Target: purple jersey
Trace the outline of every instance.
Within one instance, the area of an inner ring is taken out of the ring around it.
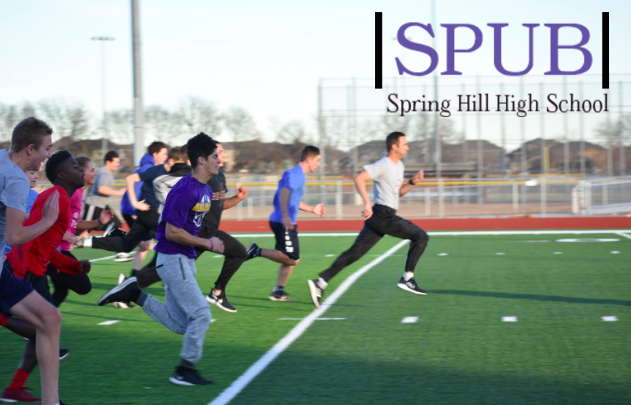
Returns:
[[[158,242],[154,250],[161,253],[168,254],[182,254],[190,258],[195,258],[196,254],[193,246],[178,244],[167,240],[166,235],[166,226],[167,222],[176,227],[183,229],[193,236],[197,236],[201,226],[203,218],[210,209],[213,192],[207,184],[200,182],[189,174],[178,181],[168,194],[157,231],[157,238]]]

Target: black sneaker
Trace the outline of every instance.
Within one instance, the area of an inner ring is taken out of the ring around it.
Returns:
[[[287,294],[285,291],[273,291],[271,295],[269,297],[270,300],[275,301],[294,301],[295,299]]]
[[[215,305],[224,310],[228,312],[235,313],[237,312],[237,309],[232,306],[228,301],[225,295],[225,291],[222,291],[218,296],[213,288],[207,296],[206,295],[206,300],[211,304]]]
[[[169,381],[175,384],[180,385],[190,386],[201,385],[210,385],[214,382],[200,376],[197,370],[188,368],[181,366],[177,366],[175,371],[169,379]]]
[[[118,309],[125,309],[134,308],[134,305],[129,301],[125,302],[115,302],[114,301],[113,306]],[[117,285],[119,285],[123,283],[127,278],[121,273],[119,276]],[[132,276],[134,276],[134,272],[136,272],[136,270],[132,270]]]
[[[116,228],[114,221],[110,222],[106,228],[103,233],[103,237],[110,237],[114,236],[112,234],[113,232]]]
[[[70,351],[67,349],[60,349],[59,352],[59,360],[61,360],[65,358],[69,355]]]
[[[308,280],[308,284],[311,295],[312,300],[316,308],[320,308],[320,304],[324,293],[324,289],[320,288],[318,285],[318,281],[317,279],[315,280]]]
[[[249,260],[256,257],[259,257],[260,255],[261,250],[255,242],[251,242],[246,249],[247,255],[247,259],[245,260]]]
[[[403,278],[402,276],[397,285],[397,287],[415,294],[422,295],[427,295],[426,291],[420,289],[413,278],[407,281],[405,281],[404,276]]]
[[[119,302],[125,302],[130,301],[130,296],[133,292],[140,291],[137,281],[136,277],[132,277],[127,279],[120,284],[113,288],[107,292],[99,299],[98,304],[100,307],[108,303]]]

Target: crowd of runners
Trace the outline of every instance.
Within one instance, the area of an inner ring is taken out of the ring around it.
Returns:
[[[306,146],[302,151],[297,165],[284,172],[279,182],[269,223],[276,240],[274,248],[263,248],[253,242],[246,246],[219,228],[223,210],[232,208],[248,197],[248,188],[237,185],[232,196],[221,168],[226,160],[222,144],[202,132],[191,137],[185,145],[170,147],[158,140],[149,146],[136,171],[125,178],[126,188],[115,188],[114,174],[121,163],[117,151],[106,152],[102,164],[87,157],[73,156],[65,150],[53,152],[53,129],[37,118],[31,117],[21,121],[14,129],[9,150],[0,150],[0,249],[5,252],[0,280],[0,326],[25,338],[25,349],[14,375],[0,398],[4,402],[41,402],[45,405],[63,404],[58,393],[59,361],[70,353],[59,347],[61,316],[59,308],[70,291],[83,295],[91,292],[90,261],[76,259],[71,250],[75,248],[94,248],[116,252],[116,261],[132,261],[130,275],[123,274],[98,301],[99,306],[111,303],[119,308],[141,307],[150,317],[183,338],[180,360],[169,380],[178,385],[209,385],[212,381],[200,375],[195,366],[201,359],[204,340],[212,319],[209,303],[230,313],[238,311],[227,299],[226,286],[245,261],[263,257],[280,264],[278,277],[268,298],[273,301],[294,301],[285,289],[293,271],[300,261],[297,213],[302,210],[321,217],[327,212],[323,203],[310,206],[301,201],[306,189],[306,175],[320,167],[320,150],[315,146]],[[428,234],[410,221],[397,216],[399,199],[424,178],[422,170],[406,181],[402,161],[408,150],[405,134],[394,132],[386,136],[384,157],[364,168],[355,178],[356,188],[363,201],[364,226],[353,245],[307,285],[314,305],[319,308],[330,280],[342,270],[365,255],[385,234],[411,241],[406,263],[397,287],[414,294],[425,295],[414,279],[415,268],[428,243]],[[198,286],[196,261],[206,250],[225,256],[219,276],[207,293]],[[26,384],[37,363],[41,374],[41,399],[29,393]],[[165,303],[142,290],[158,281],[165,286]],[[42,191],[35,188],[42,167],[51,187]],[[373,203],[367,192],[368,180],[374,181]],[[121,196],[120,211],[122,220],[111,208]],[[150,262],[143,267],[147,253],[152,255]]]

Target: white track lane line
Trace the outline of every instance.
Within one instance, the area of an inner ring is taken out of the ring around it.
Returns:
[[[361,276],[390,256],[410,241],[405,240],[400,242],[386,252],[381,256],[355,272],[346,279],[322,304],[320,308],[315,310],[300,322],[282,339],[255,363],[216,398],[208,405],[224,405],[228,403],[235,397],[259,374],[279,355],[286,349],[308,329],[312,325],[314,321],[321,317]]]
[[[109,256],[95,259],[89,260],[89,262],[94,262],[98,261],[111,259],[116,257],[116,255],[111,255],[113,256]]]
[[[627,234],[623,233],[619,232],[621,233],[617,233],[617,235],[630,239],[631,239],[631,236]]]

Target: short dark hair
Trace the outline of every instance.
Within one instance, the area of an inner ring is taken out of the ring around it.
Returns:
[[[55,153],[47,160],[45,167],[45,174],[48,179],[52,184],[56,180],[59,168],[66,160],[73,156],[66,150],[62,150]]]
[[[187,151],[188,151],[187,145],[186,144],[180,147],[180,152],[182,156],[182,160],[185,162],[190,159],[189,158]]]
[[[119,158],[119,156],[118,152],[114,150],[111,150],[107,152],[104,157],[104,162],[113,161],[115,157],[116,158]]]
[[[202,132],[187,141],[187,148],[189,159],[191,163],[191,168],[195,169],[198,163],[198,158],[201,157],[206,158],[214,152],[217,148],[215,141],[209,136]]]
[[[28,145],[33,144],[35,149],[39,149],[45,136],[52,135],[53,131],[45,122],[34,117],[30,117],[24,119],[17,124],[12,133],[11,144],[11,150],[14,152],[19,152],[26,148]]]
[[[79,165],[83,168],[84,168],[88,165],[86,164],[91,161],[91,159],[87,157],[78,157],[76,159]]]
[[[168,153],[168,159],[172,159],[175,161],[181,160],[182,159],[182,155],[181,148],[179,147],[173,147],[175,148],[171,148]]]
[[[163,149],[168,147],[166,144],[160,141],[153,141],[149,146],[147,150],[148,154],[152,155],[156,153],[158,153]]]
[[[387,151],[389,152],[392,148],[394,145],[398,144],[400,136],[401,137],[406,136],[404,133],[400,132],[393,132],[388,135],[386,139],[386,143]]]
[[[304,162],[307,158],[311,157],[315,157],[319,155],[320,155],[320,151],[318,147],[310,145],[306,145],[301,152],[300,158],[300,162]]]

